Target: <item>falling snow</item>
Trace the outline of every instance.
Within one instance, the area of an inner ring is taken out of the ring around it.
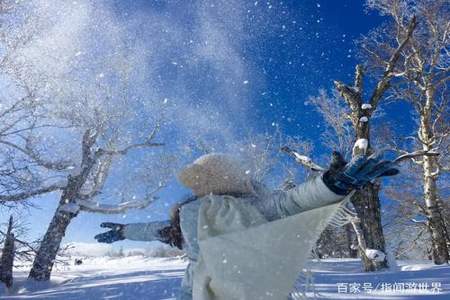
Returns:
[[[11,166],[27,173],[4,183],[0,177],[1,196],[17,188],[20,192],[47,185],[57,186],[45,211],[31,208],[33,218],[39,220],[39,226],[32,225],[33,236],[43,236],[53,216],[72,214],[78,217],[62,235],[69,241],[79,238],[90,240],[104,229],[98,226],[101,222],[136,223],[168,219],[174,203],[183,201],[184,191],[177,179],[178,172],[202,153],[217,152],[230,153],[244,159],[243,171],[252,178],[269,169],[261,181],[269,187],[279,187],[288,174],[300,182],[306,178],[295,160],[279,151],[295,134],[300,137],[305,154],[293,155],[297,162],[309,164],[338,147],[332,129],[342,129],[329,125],[308,97],[317,95],[318,87],[334,91],[332,80],[352,81],[355,64],[363,64],[353,41],[359,36],[370,37],[372,15],[357,14],[357,5],[340,10],[351,26],[338,26],[331,2],[297,3],[282,1],[210,1],[197,5],[181,1],[176,5],[149,1],[145,7],[117,3],[117,7],[105,1],[70,1],[32,0],[33,9],[24,9],[16,19],[13,9],[2,15],[2,24],[10,18],[13,23],[0,26],[2,55],[6,68],[1,64],[0,127],[2,146],[19,141],[19,147],[1,148],[2,175]],[[164,258],[156,258],[144,251],[135,256],[113,257],[116,245],[106,249],[97,243],[67,257],[67,266],[56,264],[52,271],[51,284],[37,288],[26,282],[30,265],[18,268],[14,299],[48,297],[57,300],[66,298],[174,299],[186,266],[185,258],[167,254],[171,248],[158,249]],[[315,281],[329,299],[347,298],[335,292],[336,279],[343,278],[357,282],[361,277],[371,281],[419,278],[437,278],[448,288],[448,266],[436,267],[428,263],[404,263],[402,271],[363,275],[359,260],[330,259],[313,262]],[[31,91],[33,100],[30,120],[4,119],[11,105],[9,98],[20,97]],[[80,178],[89,160],[97,157],[90,172],[76,193],[80,199],[59,199],[75,178]],[[374,107],[364,102],[359,125],[366,126]],[[386,253],[375,249],[366,249],[366,256],[378,262],[386,260]],[[367,153],[368,139],[358,139],[352,148]],[[395,298],[394,293],[362,295],[371,299]],[[333,113],[333,121],[346,115],[343,110],[325,107]],[[82,257],[83,266],[74,266],[72,259]],[[386,108],[386,115],[396,121],[400,118]],[[17,31],[20,43],[7,41]],[[37,14],[25,19],[31,24],[19,24],[29,12]],[[17,53],[8,53],[8,44],[18,48]],[[28,124],[37,124],[32,130],[26,130]],[[12,5],[29,1],[10,1]],[[0,285],[0,299],[5,292]],[[29,197],[30,204],[35,204],[33,197]],[[43,166],[56,162],[52,168]],[[33,20],[44,20],[36,25]],[[119,232],[122,226],[113,226]]]

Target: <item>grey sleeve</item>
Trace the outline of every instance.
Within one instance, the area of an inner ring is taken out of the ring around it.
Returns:
[[[165,227],[170,226],[170,221],[156,221],[158,222],[144,223],[137,223],[129,224],[125,225],[124,229],[123,234],[126,239],[138,241],[158,241],[162,239],[159,233],[159,231]]]
[[[343,200],[345,196],[338,195],[331,191],[324,183],[321,176],[316,176],[310,180],[288,191],[277,191],[272,194],[266,203],[265,209],[270,211],[262,212],[270,219],[277,219],[293,215],[305,211],[332,204]]]
[[[201,202],[200,200],[197,200],[182,206],[180,213],[180,224],[183,236],[184,242],[185,242],[183,246],[185,251],[190,259],[195,261],[198,259],[199,249],[198,241],[197,237],[198,215]]]

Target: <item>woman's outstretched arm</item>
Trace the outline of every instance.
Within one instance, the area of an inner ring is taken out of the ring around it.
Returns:
[[[314,209],[341,201],[353,190],[360,188],[378,177],[397,175],[398,171],[395,167],[395,163],[387,160],[381,160],[381,157],[376,155],[368,156],[356,156],[347,164],[340,154],[336,152],[333,155],[333,159],[328,170],[323,173],[300,185],[287,191],[277,191],[271,195],[270,199],[266,202],[264,214],[270,216],[270,220],[285,217],[299,213],[303,211]]]
[[[102,223],[100,226],[104,228],[110,228],[110,230],[106,232],[96,235],[95,238],[98,242],[107,243],[111,243],[122,240],[126,239],[138,241],[157,241],[166,242],[167,237],[163,237],[161,234],[162,229],[170,226],[170,221],[155,221],[157,222],[143,223],[124,224],[112,223]]]

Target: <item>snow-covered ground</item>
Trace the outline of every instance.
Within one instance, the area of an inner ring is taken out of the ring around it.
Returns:
[[[85,300],[104,299],[149,299],[153,300],[164,299],[173,299],[182,277],[186,263],[181,257],[161,258],[150,258],[141,256],[117,257],[97,257],[85,258],[82,265],[71,265],[58,268],[53,274],[51,283],[44,286],[31,286],[25,283],[26,271],[15,271],[16,283],[16,290],[14,294],[8,295],[1,295],[0,299],[81,299]],[[388,300],[412,299],[416,300],[437,299],[450,300],[450,266],[434,266],[426,262],[400,262],[398,271],[394,271],[374,273],[360,273],[360,263],[356,260],[344,259],[329,259],[311,263],[316,299],[379,299]],[[314,292],[308,292],[308,299],[314,299]],[[299,284],[299,290],[304,290],[303,284]]]
[[[55,300],[64,299],[90,300],[105,299],[171,299],[175,297],[176,288],[180,285],[186,263],[182,258],[147,258],[140,256],[118,258],[100,257],[84,259],[82,265],[73,265],[62,267],[52,274],[51,283],[44,286],[32,285],[25,281],[28,272],[23,271],[15,272],[16,289],[15,294],[0,296],[0,299],[51,299]]]
[[[392,271],[369,273],[361,272],[360,261],[355,259],[329,259],[325,260],[317,261],[312,262],[310,267],[313,275],[313,287],[314,291],[307,292],[308,299],[357,299],[398,300],[402,299],[427,300],[446,300],[450,299],[450,265],[436,266],[427,261],[397,261],[398,266],[396,271]],[[299,290],[304,291],[303,286],[299,285]]]

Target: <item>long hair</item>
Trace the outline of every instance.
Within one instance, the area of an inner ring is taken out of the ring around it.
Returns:
[[[180,222],[180,213],[182,206],[198,199],[196,196],[191,196],[184,201],[180,203],[175,204],[171,209],[170,220],[170,225],[160,230],[159,233],[163,239],[165,243],[169,244],[182,250],[183,241],[184,241],[181,229]]]

